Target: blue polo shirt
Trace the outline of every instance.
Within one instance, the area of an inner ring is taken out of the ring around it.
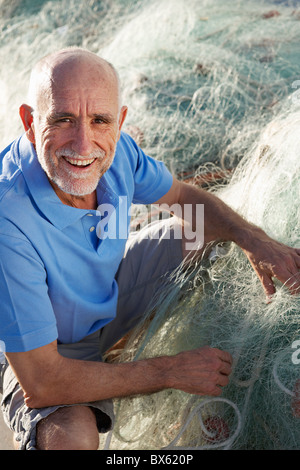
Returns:
[[[113,164],[101,179],[97,188],[98,210],[83,210],[64,205],[56,195],[38,161],[33,147],[24,135],[15,141],[0,154],[0,289],[1,296],[0,340],[4,342],[7,352],[21,352],[43,346],[57,339],[60,343],[73,343],[101,328],[115,317],[118,293],[115,275],[124,252],[130,219],[129,209],[132,203],[147,204],[155,202],[169,190],[172,184],[172,176],[163,163],[146,156],[129,136],[122,133],[118,143]]]

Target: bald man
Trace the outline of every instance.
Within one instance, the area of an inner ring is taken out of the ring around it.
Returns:
[[[261,281],[267,295],[274,294],[273,276],[285,282],[293,294],[299,290],[300,251],[284,246],[269,238],[262,230],[249,224],[213,195],[174,179],[163,163],[146,155],[122,129],[128,109],[122,105],[118,75],[112,65],[88,51],[78,48],[69,48],[43,58],[33,70],[30,85],[30,102],[19,107],[25,133],[1,153],[2,175],[0,190],[0,282],[2,309],[0,323],[1,340],[8,360],[1,367],[4,419],[13,431],[16,449],[98,449],[100,432],[107,432],[114,424],[112,398],[156,392],[170,387],[193,394],[218,396],[229,381],[232,359],[228,352],[208,347],[182,352],[174,356],[153,358],[132,363],[114,364],[101,362],[102,354],[139,322],[171,272],[190,256],[190,232],[195,236],[198,256],[212,240],[232,240],[244,250]],[[131,203],[156,204],[184,208],[186,204],[193,206],[192,219],[187,221],[183,212],[179,238],[175,218],[153,224],[127,240]],[[205,207],[205,221],[203,239],[197,237],[195,222],[197,209],[200,205]],[[184,231],[187,222],[192,226],[191,232]]]

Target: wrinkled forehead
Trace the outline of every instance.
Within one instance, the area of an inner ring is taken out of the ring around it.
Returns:
[[[63,60],[57,60],[49,63],[49,76],[51,83],[53,89],[62,87],[66,88],[71,84],[75,84],[79,86],[82,84],[89,84],[89,86],[95,86],[106,83],[112,86],[117,86],[116,76],[112,68],[110,65],[98,57],[81,55],[77,56],[68,57]]]
[[[40,113],[45,113],[50,106],[56,106],[61,103],[81,101],[84,99],[92,102],[104,100],[114,108],[119,108],[120,96],[119,83],[117,75],[114,69],[105,61],[94,55],[73,55],[69,56],[59,56],[43,61],[33,72],[30,85],[31,95],[31,106]]]

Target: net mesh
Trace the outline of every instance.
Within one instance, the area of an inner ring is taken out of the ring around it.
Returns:
[[[22,131],[17,109],[26,99],[30,70],[39,58],[62,47],[74,45],[86,47],[110,60],[119,70],[123,85],[123,100],[129,107],[127,128],[147,153],[166,162],[169,168],[183,179],[210,173],[215,184],[222,173],[225,186],[216,185],[211,189],[238,211],[278,240],[294,246],[299,245],[299,166],[300,10],[293,3],[275,4],[260,1],[182,0],[147,1],[111,0],[1,0],[0,33],[1,44],[0,97],[0,143],[3,148]],[[299,412],[295,407],[295,384],[299,377],[299,367],[292,362],[292,344],[299,339],[299,298],[289,296],[281,285],[271,304],[266,305],[260,284],[238,248],[230,245],[217,248],[215,257],[174,274],[174,288],[160,300],[154,320],[133,334],[119,360],[133,360],[163,353],[173,354],[183,349],[209,344],[229,350],[234,356],[234,372],[231,382],[220,399],[201,398],[170,390],[145,397],[128,398],[116,402],[117,417],[115,430],[106,443],[109,448],[183,448],[292,449],[299,447]]]
[[[18,106],[26,100],[27,88],[31,68],[40,57],[60,48],[73,45],[86,47],[111,61],[119,70],[123,85],[123,100],[129,107],[127,129],[132,132],[147,153],[166,162],[171,170],[184,178],[207,162],[213,162],[225,168],[233,169],[249,147],[257,138],[261,128],[277,114],[281,101],[299,87],[299,27],[300,11],[293,6],[277,5],[274,14],[267,14],[275,8],[269,3],[253,0],[247,3],[237,0],[231,2],[196,0],[133,1],[127,0],[64,0],[40,1],[2,0],[0,22],[1,41],[0,56],[3,65],[0,74],[1,147],[8,144],[22,130],[18,114]]]
[[[179,352],[208,344],[230,352],[234,358],[233,371],[229,386],[224,389],[220,398],[192,396],[176,390],[167,390],[148,396],[140,396],[116,401],[117,417],[109,448],[154,449],[278,449],[299,449],[300,435],[298,389],[300,385],[300,367],[296,348],[300,338],[300,311],[299,296],[291,296],[286,287],[277,282],[277,291],[271,303],[267,303],[259,281],[241,250],[233,244],[223,244],[214,248],[210,256],[184,270],[180,268],[174,274],[174,286],[158,300],[154,318],[151,311],[144,324],[133,332],[117,360],[126,361]],[[211,189],[220,197],[280,241],[295,246],[300,244],[299,213],[299,133],[300,115],[296,105],[294,110],[280,116],[269,125],[238,167],[229,184]]]

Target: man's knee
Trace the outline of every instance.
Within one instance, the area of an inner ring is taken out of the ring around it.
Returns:
[[[86,406],[79,406],[64,407],[60,408],[43,420],[37,426],[36,446],[38,450],[97,450],[99,445],[99,437],[95,415],[92,409]]]

